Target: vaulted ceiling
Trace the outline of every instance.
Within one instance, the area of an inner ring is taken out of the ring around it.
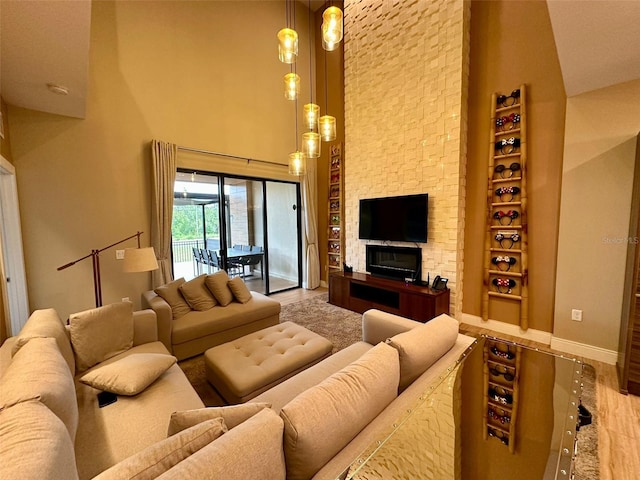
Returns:
[[[82,119],[85,115],[87,89],[91,14],[91,0],[57,1],[33,0],[29,1],[3,0],[0,4],[0,92],[6,102],[13,105]],[[547,0],[567,95],[571,96],[612,85],[640,78],[640,0]],[[48,85],[64,87],[68,91],[67,95],[53,91]],[[315,1],[314,8],[320,8],[323,3]]]

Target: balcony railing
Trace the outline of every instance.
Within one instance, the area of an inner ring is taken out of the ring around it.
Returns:
[[[204,248],[204,241],[201,239],[197,239],[193,240],[176,240],[172,242],[173,258],[174,263],[179,263],[191,261],[193,258],[193,248]]]

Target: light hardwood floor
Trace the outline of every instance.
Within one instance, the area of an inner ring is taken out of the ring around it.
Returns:
[[[598,447],[600,466],[600,480],[636,480],[640,478],[640,397],[632,395],[624,395],[619,393],[617,375],[615,366],[583,358],[584,362],[594,366],[596,373],[597,409],[598,433]],[[309,298],[326,293],[327,288],[319,288],[315,290],[296,289],[272,295],[272,298],[277,300],[283,305],[297,302]],[[461,329],[478,333],[490,335],[544,350],[551,351],[548,346],[525,340],[500,334],[489,330],[463,325]]]

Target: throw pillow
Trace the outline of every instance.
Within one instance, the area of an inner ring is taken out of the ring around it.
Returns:
[[[44,405],[36,401],[22,403],[0,411],[0,479],[59,479],[72,480],[78,478],[75,459],[73,441],[68,434],[62,421]]]
[[[227,430],[222,419],[218,418],[201,423],[176,435],[156,443],[144,449],[138,453],[122,461],[95,477],[94,480],[150,480],[158,477],[224,434]]]
[[[198,311],[205,311],[214,307],[217,303],[215,298],[205,285],[206,275],[201,275],[193,279],[180,285],[179,289],[191,309]]]
[[[129,396],[136,395],[144,390],[156,380],[176,362],[176,358],[169,355],[154,353],[140,353],[129,355],[112,363],[95,368],[80,378],[81,382],[99,390],[111,392],[116,394]]]
[[[399,390],[402,391],[414,381],[448,351],[452,348],[457,339],[459,327],[457,320],[445,314],[443,314],[422,325],[392,337],[385,342],[392,346],[398,351],[400,363],[400,375]]]
[[[208,288],[221,306],[228,306],[233,300],[233,294],[228,285],[230,280],[225,270],[221,270],[217,272],[206,276],[205,283]]]
[[[173,317],[174,320],[179,318],[190,312],[191,308],[184,298],[179,289],[180,286],[185,283],[184,278],[180,278],[165,285],[159,287],[154,290],[154,292],[168,303],[171,308]]]
[[[167,435],[171,436],[187,428],[191,427],[209,419],[222,418],[228,429],[231,429],[245,421],[265,408],[270,408],[272,404],[266,403],[260,403],[256,402],[229,406],[217,407],[210,407],[192,410],[174,412],[171,416]]]
[[[229,281],[228,285],[237,301],[244,304],[251,300],[252,296],[249,290],[245,284],[240,277],[235,277]]]
[[[133,306],[131,302],[121,302],[73,314],[70,317],[70,328],[71,342],[76,355],[76,364],[78,371],[83,372],[94,365],[125,351],[133,346]]]
[[[301,393],[282,408],[280,415],[285,422],[284,447],[288,480],[306,480],[312,477],[331,459],[341,450],[388,405],[397,397],[399,375],[398,352],[384,343],[380,343],[368,351],[360,358],[315,386]]]
[[[71,440],[75,439],[79,416],[74,381],[67,364],[60,352],[55,338],[33,338],[17,352],[2,378],[0,378],[0,411],[22,402],[37,399],[46,406],[63,422],[69,433]]]
[[[215,441],[204,447],[160,476],[157,480],[212,479],[237,480],[285,480],[286,471],[282,447],[283,435],[282,420],[270,409],[264,409],[236,427],[230,430]]]
[[[32,338],[37,338],[48,337],[55,338],[61,353],[68,365],[72,375],[75,375],[75,359],[68,334],[62,321],[54,309],[42,309],[33,312],[16,338],[12,351],[12,357]]]

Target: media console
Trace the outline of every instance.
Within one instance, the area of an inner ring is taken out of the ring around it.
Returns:
[[[419,321],[425,322],[443,313],[449,314],[450,290],[437,291],[428,287],[404,283],[406,282],[377,277],[364,273],[353,273],[338,272],[329,275],[329,303],[344,308],[363,314],[368,309],[377,309]]]

